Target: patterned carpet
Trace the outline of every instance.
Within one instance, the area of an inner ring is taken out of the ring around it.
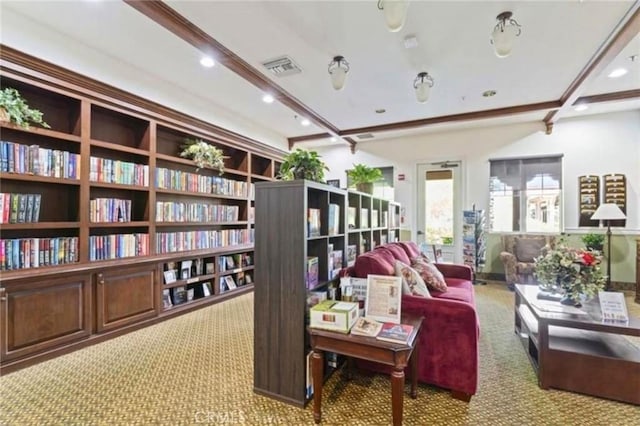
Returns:
[[[300,409],[254,394],[252,390],[253,293],[224,303],[208,307],[8,375],[0,378],[0,425],[87,424],[130,425],[171,424],[275,424],[290,425],[313,424],[312,407]],[[417,400],[404,396],[404,420],[406,425],[637,425],[640,418],[640,407],[561,391],[539,389],[532,369],[521,345],[513,331],[513,295],[498,283],[475,287],[481,323],[480,389],[469,404],[451,398],[448,392],[424,385],[419,386]],[[390,383],[387,377],[356,375],[353,381],[346,383],[335,373],[325,385],[323,415],[325,425],[384,425],[390,423]],[[627,305],[637,316],[640,307],[627,298]]]

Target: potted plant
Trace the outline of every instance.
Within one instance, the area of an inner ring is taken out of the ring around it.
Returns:
[[[592,250],[602,251],[604,246],[604,234],[587,233],[581,238],[587,249]]]
[[[191,159],[197,165],[197,169],[204,168],[216,169],[221,176],[224,172],[224,159],[227,158],[223,154],[222,150],[200,139],[186,139],[179,156]]]
[[[16,89],[7,87],[0,91],[0,121],[11,122],[23,128],[28,128],[30,123],[40,125],[45,128],[51,128],[43,119],[43,113],[39,110],[30,108],[25,100]]]
[[[382,180],[382,173],[380,169],[367,166],[363,164],[354,164],[354,168],[346,172],[354,185],[355,185],[357,190],[363,192],[371,194],[373,193],[373,183]]]
[[[297,149],[285,156],[281,165],[278,176],[282,180],[286,180],[305,179],[324,183],[324,171],[329,170],[316,151],[310,151],[302,149]]]

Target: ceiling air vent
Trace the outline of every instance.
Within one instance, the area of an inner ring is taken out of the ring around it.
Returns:
[[[273,74],[279,77],[300,73],[302,72],[301,68],[296,64],[294,63],[292,59],[287,56],[282,57],[263,62],[262,64]]]
[[[361,140],[372,139],[374,138],[374,135],[371,133],[366,133],[362,134],[356,135],[357,138]]]

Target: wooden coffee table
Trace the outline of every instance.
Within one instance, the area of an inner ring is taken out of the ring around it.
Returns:
[[[607,398],[640,405],[640,348],[622,336],[640,336],[640,318],[632,318],[626,323],[606,322],[602,320],[599,303],[596,299],[586,303],[582,309],[570,308],[563,312],[561,303],[538,300],[539,286],[517,284],[515,288],[515,331],[520,337],[529,358],[538,376],[539,386],[544,389],[551,387]]]
[[[393,366],[391,376],[392,412],[393,425],[401,425],[403,412],[403,392],[405,380],[404,369],[411,360],[411,397],[415,398],[417,394],[417,365],[419,348],[418,337],[423,318],[403,314],[401,322],[413,326],[414,328],[407,344],[399,344],[378,340],[374,337],[367,337],[309,328],[308,329],[311,339],[311,345],[313,350],[312,361],[312,367],[314,390],[314,419],[317,424],[321,421],[321,412],[324,360],[324,350],[348,356]]]

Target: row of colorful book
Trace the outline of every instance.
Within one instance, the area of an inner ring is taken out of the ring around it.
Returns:
[[[0,270],[13,270],[48,266],[52,266],[78,262],[78,237],[56,237],[54,238],[34,238],[12,239],[0,239]]]
[[[205,203],[158,201],[156,204],[156,222],[231,222],[238,221],[239,213],[239,206]]]
[[[97,198],[90,201],[90,221],[94,223],[107,222],[131,222],[131,213],[132,201],[128,199],[104,198]]]
[[[255,233],[253,229],[232,229],[230,230],[203,230],[168,232],[160,232],[156,233],[156,252],[160,254],[192,250],[209,249],[228,246],[246,244],[250,244],[254,243]]]
[[[6,193],[0,193],[0,223],[34,223],[39,221],[41,200],[41,194],[28,194]]]
[[[89,178],[91,182],[110,183],[149,187],[149,166],[135,163],[117,160],[101,158],[92,156],[90,159],[90,173]]]
[[[142,233],[135,233],[131,234],[94,235],[89,237],[89,257],[91,261],[115,259],[130,257],[145,256],[149,255],[149,235]]]
[[[219,195],[225,195],[241,197],[247,197],[250,187],[248,182],[227,179],[217,176],[208,176],[199,174],[164,168],[156,168],[156,187],[160,189],[167,189]]]
[[[80,155],[66,151],[41,148],[37,145],[27,145],[4,141],[0,141],[0,171],[12,173],[29,174],[40,176],[73,179],[79,179],[80,173]]]

